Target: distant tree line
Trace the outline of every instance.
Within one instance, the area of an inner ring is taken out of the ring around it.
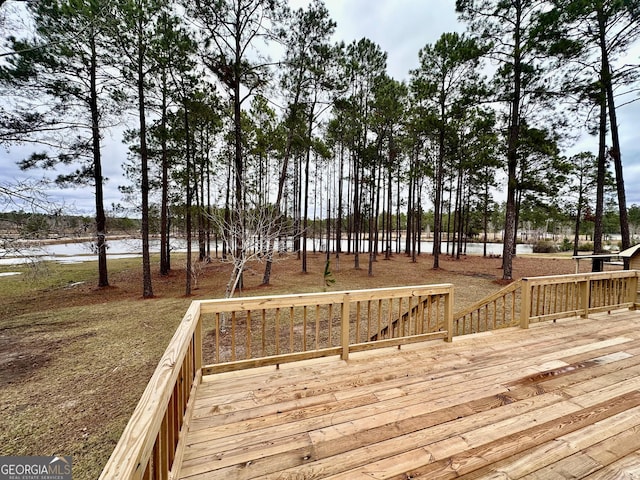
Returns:
[[[60,213],[55,214],[20,211],[12,211],[10,212],[0,212],[0,238],[25,239],[42,239],[59,238],[71,241],[78,238],[85,238],[93,235],[95,230],[95,220],[88,216],[71,215]],[[140,230],[140,220],[123,217],[108,217],[108,228],[110,232],[121,234],[134,234]]]
[[[182,211],[188,247],[187,270],[191,270],[191,234],[197,235],[200,260],[207,258],[211,235],[218,235],[224,244],[222,255],[234,262],[231,284],[241,287],[251,239],[261,238],[265,268],[262,283],[269,284],[277,236],[289,236],[306,273],[309,235],[321,229],[334,255],[351,254],[356,269],[366,265],[372,276],[376,259],[401,252],[416,260],[424,231],[433,233],[433,267],[438,268],[440,254],[461,255],[466,239],[475,234],[486,237],[490,229],[503,231],[503,279],[510,280],[518,230],[538,216],[547,222],[570,217],[576,238],[590,225],[595,253],[602,250],[606,215],[616,208],[622,249],[631,245],[630,214],[626,204],[617,109],[636,99],[638,65],[623,61],[640,34],[640,2],[628,0],[457,0],[455,8],[468,32],[448,32],[418,52],[418,66],[403,82],[388,76],[386,52],[367,37],[347,44],[331,41],[336,26],[322,0],[312,0],[306,7],[292,11],[285,0],[117,0],[106,2],[83,0],[45,0],[26,3],[34,33],[7,35],[6,46],[11,49],[0,69],[0,83],[5,101],[0,108],[0,143],[35,142],[42,147],[20,164],[25,169],[54,169],[58,184],[89,184],[95,188],[95,232],[99,255],[99,286],[108,286],[106,251],[107,221],[103,199],[103,162],[121,162],[132,184],[122,190],[128,204],[137,206],[143,247],[143,296],[153,297],[149,245],[152,217],[158,217],[161,240],[160,273],[169,273],[171,227]],[[103,147],[104,137],[127,116],[136,120],[123,136],[131,151],[127,159],[113,159]],[[598,151],[568,155],[569,139],[585,128],[598,139]],[[500,190],[507,196],[503,209],[495,197]],[[187,274],[186,294],[192,288]]]

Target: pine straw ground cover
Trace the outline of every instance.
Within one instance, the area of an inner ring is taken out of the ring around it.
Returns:
[[[191,300],[222,297],[230,266],[215,260],[201,268],[191,298],[184,297],[184,258],[173,257],[174,271],[166,278],[154,272],[154,299],[141,299],[142,285],[139,260],[114,260],[109,262],[111,287],[95,289],[97,265],[91,262],[74,265],[47,264],[39,266],[35,275],[32,267],[0,267],[0,272],[23,271],[23,275],[0,277],[0,455],[73,455],[75,480],[96,479],[107,460],[161,356]],[[440,270],[432,270],[432,257],[423,254],[415,264],[403,255],[375,262],[373,277],[367,275],[367,257],[362,255],[360,271],[353,268],[353,256],[343,254],[338,261],[332,256],[331,271],[335,282],[329,288],[324,285],[324,255],[310,254],[307,274],[300,273],[300,262],[293,257],[283,259],[274,265],[271,286],[260,286],[263,265],[256,265],[246,273],[244,296],[426,284],[453,283],[456,287],[455,310],[459,310],[501,288],[501,259],[469,256],[456,261],[442,255]],[[558,257],[520,256],[514,260],[514,277],[574,273],[576,267],[571,259]],[[581,268],[588,269],[587,261]]]

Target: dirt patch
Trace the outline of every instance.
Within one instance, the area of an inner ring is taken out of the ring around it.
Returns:
[[[8,385],[14,383],[19,382],[31,376],[32,372],[46,365],[52,356],[48,353],[48,348],[52,348],[51,345],[41,345],[37,347],[18,344],[14,341],[10,341],[7,337],[0,337],[0,389]]]
[[[22,338],[6,335],[0,335],[0,389],[13,383],[18,383],[32,376],[40,369],[46,367],[57,352],[78,341],[96,336],[94,332],[88,332],[80,335],[66,337],[54,340],[39,336]]]

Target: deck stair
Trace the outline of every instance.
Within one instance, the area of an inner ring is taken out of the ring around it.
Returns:
[[[520,321],[517,305],[522,284],[522,280],[516,280],[498,291],[482,299],[461,311],[454,313],[454,334],[459,335],[473,333],[518,325]],[[403,325],[412,317],[417,315],[419,308],[429,309],[432,298],[426,298],[421,305],[416,305],[375,334],[370,337],[371,341],[399,336]]]

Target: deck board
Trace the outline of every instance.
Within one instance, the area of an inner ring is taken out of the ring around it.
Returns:
[[[636,474],[640,467],[640,312],[620,311],[580,318],[535,324],[527,330],[513,328],[454,339],[454,343],[433,342],[352,354],[348,362],[329,358],[208,376],[199,385],[186,439],[180,479],[313,479],[490,478],[499,479],[608,478]]]

